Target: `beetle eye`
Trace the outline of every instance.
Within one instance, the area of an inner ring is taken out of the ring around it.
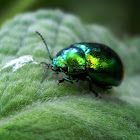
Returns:
[[[62,66],[62,70],[65,72],[68,72],[68,68],[69,67],[65,66],[63,68]]]

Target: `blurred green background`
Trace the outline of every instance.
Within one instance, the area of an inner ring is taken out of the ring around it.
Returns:
[[[140,35],[140,11],[139,7],[140,5],[140,1],[138,0],[22,0],[11,0],[13,1],[7,0],[1,0],[0,3],[0,26],[6,21],[11,18],[20,13],[31,11],[32,11],[43,8],[56,9],[60,9],[66,12],[75,14],[79,16],[86,23],[92,23],[101,25],[105,26],[121,37],[125,35],[133,36]]]

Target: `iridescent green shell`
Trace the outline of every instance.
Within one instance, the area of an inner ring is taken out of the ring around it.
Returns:
[[[86,66],[87,73],[93,81],[100,85],[111,85],[118,86],[121,82],[123,78],[124,72],[123,64],[122,63],[118,55],[110,48],[102,44],[94,43],[78,43],[73,45],[75,46],[82,49],[85,52]]]
[[[118,86],[121,82],[123,78],[123,65],[118,55],[110,48],[104,45],[95,43],[77,43],[72,45],[68,48],[64,49],[59,52],[58,53],[54,59],[53,57],[53,62],[52,64],[53,70],[57,71],[59,70],[66,73],[67,75],[74,76],[82,74],[84,74],[85,77],[89,76],[91,80],[95,83],[99,85],[106,86]],[[65,67],[67,67],[67,71],[64,70]]]

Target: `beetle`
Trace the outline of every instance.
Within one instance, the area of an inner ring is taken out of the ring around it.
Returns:
[[[50,54],[49,50],[44,38],[43,37],[37,30],[36,33],[40,36],[44,43],[48,52],[50,60],[51,59],[52,60],[51,69],[56,72],[64,72],[69,77],[65,77],[59,80],[58,79],[58,83],[63,83],[61,82],[67,81],[72,83],[77,82],[80,80],[88,80],[89,82],[89,89],[94,93],[96,97],[98,96],[100,97],[98,93],[92,88],[92,83],[102,88],[109,89],[113,87],[111,86],[119,86],[121,83],[123,79],[124,75],[124,67],[120,58],[114,50],[103,44],[97,43],[92,43],[86,42],[76,43],[71,45],[67,48],[63,49],[56,54],[56,57],[52,58]],[[46,62],[40,62],[44,64],[49,68],[50,64],[44,63]]]

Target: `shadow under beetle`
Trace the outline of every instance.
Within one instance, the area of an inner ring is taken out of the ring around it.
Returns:
[[[67,81],[72,83],[77,82],[80,80],[88,80],[89,82],[89,86],[90,90],[94,93],[96,97],[98,96],[100,97],[98,93],[92,88],[92,83],[96,84],[98,86],[103,88],[108,89],[112,88],[112,86],[118,86],[122,82],[124,75],[124,68],[122,63],[119,57],[112,49],[105,45],[97,43],[90,43],[84,42],[72,44],[70,47],[63,49],[57,53],[56,57],[52,58],[49,51],[48,47],[43,37],[40,33],[36,31],[36,33],[40,36],[44,43],[48,52],[50,60],[51,59],[52,60],[51,69],[56,72],[63,72],[70,77],[65,77],[60,80],[58,80],[58,83],[63,83],[61,82]],[[44,62],[41,62],[41,63],[46,65],[48,69],[50,65]]]

